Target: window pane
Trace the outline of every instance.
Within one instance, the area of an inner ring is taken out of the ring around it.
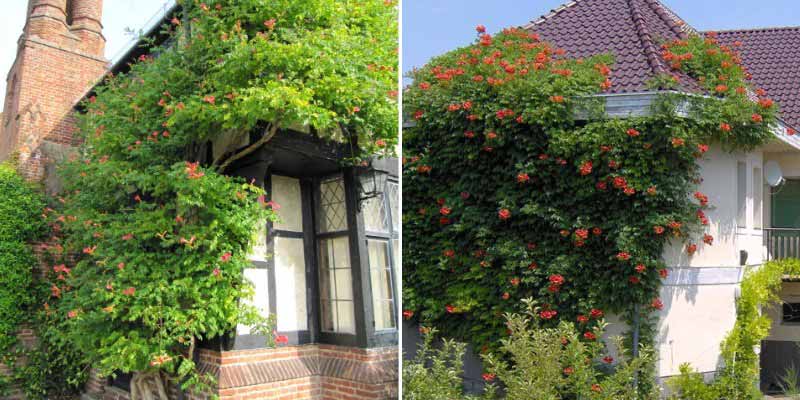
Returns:
[[[399,232],[401,224],[401,213],[399,207],[399,195],[398,184],[390,181],[387,185],[386,195],[388,199],[389,203],[392,222],[392,227],[395,232]],[[398,252],[393,254],[399,254]]]
[[[276,237],[274,241],[275,255],[275,275],[277,326],[278,331],[298,331],[307,329],[306,279],[304,245],[303,239]]]
[[[346,208],[345,201],[345,192],[342,177],[321,181],[320,188],[319,215],[318,228],[320,232],[333,232],[347,230]]]
[[[394,313],[392,309],[393,298],[391,269],[388,251],[388,242],[377,240],[369,240],[368,243],[373,310],[375,323],[375,330],[395,328],[394,317]]]
[[[323,331],[350,333],[355,333],[353,302],[353,291],[352,274],[349,253],[349,238],[344,236],[319,240],[320,252],[320,287],[321,309],[321,326]]]
[[[271,175],[272,184],[271,199],[281,207],[276,211],[280,219],[273,224],[274,229],[298,232],[302,232],[303,228],[302,214],[301,187],[298,179],[276,175]]]
[[[369,240],[368,243],[370,269],[373,297],[379,300],[391,299],[390,290],[391,281],[386,279],[391,277],[385,276],[385,271],[389,270],[388,243],[384,241],[374,240]]]
[[[742,228],[746,227],[746,211],[747,189],[747,180],[746,174],[747,172],[746,163],[742,162],[737,162],[737,226]]]
[[[355,334],[354,305],[352,301],[340,301],[336,303],[337,305],[337,332]]]
[[[383,195],[380,195],[363,201],[362,206],[362,213],[365,225],[365,230],[376,232],[388,232],[388,217],[385,202]]]
[[[337,301],[338,300],[352,300],[353,298],[351,270],[347,269],[335,269],[335,282],[336,286],[335,291]]]
[[[753,210],[754,228],[761,229],[762,227],[762,193],[763,187],[762,176],[762,172],[761,168],[753,168]]]
[[[377,330],[394,329],[396,326],[394,309],[394,305],[393,301],[383,301],[375,306],[375,329]]]
[[[400,248],[400,240],[398,239],[391,240],[392,246],[392,250],[395,262],[394,268],[393,268],[395,275],[395,282],[399,283],[402,282],[401,269],[400,267],[401,263],[401,258],[402,256]],[[401,288],[398,285],[398,292]]]
[[[255,292],[252,300],[249,299],[245,300],[247,303],[255,306],[263,316],[269,316],[269,297],[268,274],[268,269],[245,268],[243,272],[244,278],[252,284]],[[237,326],[237,334],[250,334],[252,328],[241,324]]]
[[[336,310],[333,306],[332,302],[328,300],[323,300],[321,303],[321,330],[328,332],[334,332],[335,330]]]

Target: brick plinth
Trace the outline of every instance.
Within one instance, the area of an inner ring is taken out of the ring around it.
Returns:
[[[398,398],[397,382],[398,378],[397,365],[398,361],[397,346],[377,349],[362,349],[338,346],[312,344],[277,348],[218,352],[204,349],[200,350],[199,368],[201,373],[209,373],[217,379],[214,393],[222,400],[242,400],[259,399],[282,400],[386,400]],[[95,397],[104,400],[128,400],[128,393],[116,388],[106,388],[101,392],[95,392]],[[187,394],[185,398],[191,400],[205,400],[210,397],[206,394]]]

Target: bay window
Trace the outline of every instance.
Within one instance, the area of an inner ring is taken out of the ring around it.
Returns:
[[[276,315],[276,333],[288,336],[289,345],[316,343],[364,347],[397,345],[398,311],[396,285],[400,276],[396,267],[399,251],[399,195],[396,166],[378,180],[367,190],[363,184],[364,170],[317,159],[306,164],[297,153],[262,153],[257,160],[243,162],[235,174],[263,185],[266,199],[271,202],[278,218],[275,222],[266,221],[256,233],[255,246],[249,257],[252,264],[243,274],[254,285],[255,295],[251,301],[262,313]],[[246,349],[264,347],[264,332],[253,332],[248,326],[238,326],[235,337],[222,346],[231,349]],[[275,147],[280,147],[281,137],[276,137]],[[295,136],[285,140],[298,140]]]

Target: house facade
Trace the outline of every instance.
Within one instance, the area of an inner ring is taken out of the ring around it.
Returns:
[[[323,140],[303,126],[279,131],[269,144],[232,164],[225,173],[245,178],[264,188],[270,200],[280,205],[278,222],[265,222],[250,256],[253,265],[244,272],[255,288],[254,304],[264,313],[277,315],[277,333],[288,337],[289,343],[278,348],[265,348],[265,338],[251,333],[248,326],[239,326],[227,336],[204,341],[194,355],[202,372],[216,376],[216,387],[211,391],[222,399],[397,399],[398,361],[398,318],[399,198],[397,159],[377,159],[365,167],[349,167],[340,161],[352,155],[352,144]],[[30,180],[43,181],[48,191],[55,193],[60,189],[54,166],[78,145],[74,115],[79,111],[79,104],[107,73],[126,73],[129,63],[150,51],[139,42],[111,64],[104,58],[105,42],[102,31],[102,0],[30,0],[26,24],[19,42],[18,56],[8,75],[0,143],[0,161],[17,157],[20,172]],[[129,399],[130,377],[119,375],[114,378],[92,375],[85,391],[94,399]],[[159,27],[180,11],[173,1],[145,30],[145,36],[163,42]],[[223,138],[212,144],[214,153],[248,146],[249,139],[234,144]],[[182,393],[179,398],[206,398]]]
[[[702,181],[697,189],[708,196],[712,208],[706,212],[709,222],[707,233],[714,237],[714,245],[704,245],[691,257],[680,242],[666,247],[663,258],[670,269],[659,296],[663,302],[656,333],[657,367],[659,380],[679,374],[679,364],[688,363],[710,377],[720,368],[720,344],[734,325],[739,285],[747,268],[756,268],[769,259],[799,256],[796,248],[798,207],[794,196],[800,164],[800,139],[793,134],[800,123],[800,93],[796,89],[800,83],[800,68],[795,50],[800,43],[800,28],[767,28],[716,33],[721,45],[729,46],[740,53],[744,67],[752,76],[753,86],[764,90],[781,108],[781,123],[774,131],[774,140],[749,153],[729,153],[715,143],[699,162]],[[658,0],[575,0],[524,26],[565,51],[571,58],[611,52],[616,60],[611,72],[612,90],[605,97],[608,116],[623,117],[645,113],[656,94],[647,83],[656,76],[675,73],[661,57],[661,44],[699,33]],[[796,283],[785,282],[781,297],[788,306],[780,305],[779,309],[767,310],[774,322],[770,337],[761,345],[762,391],[777,390],[776,381],[799,355],[800,329],[793,311],[798,300]],[[678,73],[679,91],[698,94],[699,85],[690,76]],[[785,180],[780,185],[770,186],[766,180],[767,169],[774,170],[776,165]],[[629,328],[612,316],[608,335],[619,334]]]
[[[660,382],[679,373],[679,365],[687,362],[709,378],[721,368],[720,344],[735,324],[736,303],[745,269],[758,267],[769,259],[800,256],[800,168],[800,139],[793,134],[800,125],[800,60],[800,28],[768,28],[717,33],[720,43],[740,52],[744,67],[752,74],[753,87],[763,89],[781,108],[781,123],[774,130],[774,140],[748,153],[731,153],[714,143],[699,162],[702,181],[697,189],[707,195],[712,208],[705,213],[710,222],[706,233],[714,237],[713,245],[701,245],[693,256],[688,254],[683,243],[674,242],[662,254],[670,272],[661,289],[663,309],[659,311],[656,335],[657,375]],[[703,36],[658,0],[574,0],[522,27],[537,34],[542,40],[564,50],[567,57],[580,58],[609,53],[616,57],[610,77],[614,85],[603,95],[607,116],[617,118],[646,115],[659,93],[650,84],[651,80],[663,74],[677,75],[679,92],[702,95],[700,85],[691,77],[673,69],[661,56],[661,44],[696,34]],[[800,341],[798,284],[788,276],[781,295],[784,303],[766,311],[773,319],[771,335],[761,346],[761,388],[766,392],[776,391],[776,379],[800,356],[797,345]],[[465,367],[467,389],[480,387],[482,370],[478,356],[468,354]],[[404,331],[404,349],[406,357],[413,356],[417,333],[410,325]],[[618,335],[630,330],[619,317],[610,315],[607,336]],[[771,186],[768,180],[778,171],[783,178],[782,183]],[[695,243],[702,243],[702,238],[693,238]]]

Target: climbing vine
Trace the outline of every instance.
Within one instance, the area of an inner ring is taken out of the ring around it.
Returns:
[[[251,333],[265,335],[268,347],[286,339],[274,332],[274,318],[265,318],[246,302],[253,291],[243,278],[252,244],[268,220],[276,220],[276,204],[265,201],[263,189],[229,175],[235,163],[265,145],[279,132],[306,131],[325,139],[355,143],[352,162],[391,152],[397,140],[396,69],[396,6],[392,1],[372,0],[341,1],[329,0],[280,1],[241,0],[180,1],[181,10],[163,30],[169,39],[160,47],[146,41],[150,52],[131,64],[129,72],[107,78],[83,104],[87,112],[80,117],[80,133],[85,141],[73,158],[61,166],[65,192],[44,212],[53,234],[49,249],[54,258],[48,267],[50,282],[47,316],[62,322],[64,338],[83,352],[84,361],[104,376],[131,372],[131,399],[168,398],[168,383],[179,383],[183,389],[203,391],[212,381],[199,373],[193,357],[200,341],[228,336],[238,324],[252,326]]]
[[[769,139],[776,124],[776,106],[760,91],[752,91],[735,50],[717,44],[714,34],[663,44],[661,55],[675,71],[684,71],[696,80],[692,94],[678,94],[670,89],[691,87],[672,73],[657,77],[651,84],[662,91],[647,116],[616,119],[604,117],[601,105],[592,96],[613,88],[613,58],[605,55],[573,60],[529,31],[509,28],[492,37],[479,25],[475,44],[443,54],[409,75],[413,80],[404,93],[404,106],[411,126],[404,131],[403,181],[404,185],[404,316],[438,328],[444,335],[471,342],[486,351],[508,334],[501,314],[520,310],[522,298],[533,297],[543,306],[539,314],[541,325],[555,327],[562,320],[575,322],[580,330],[590,333],[604,313],[621,313],[630,321],[641,318],[645,342],[652,336],[653,311],[662,307],[658,288],[668,272],[661,256],[666,245],[681,246],[688,257],[714,244],[714,238],[706,233],[708,196],[698,191],[698,162],[712,145],[729,150],[750,150]],[[583,340],[597,340],[588,333]]]

